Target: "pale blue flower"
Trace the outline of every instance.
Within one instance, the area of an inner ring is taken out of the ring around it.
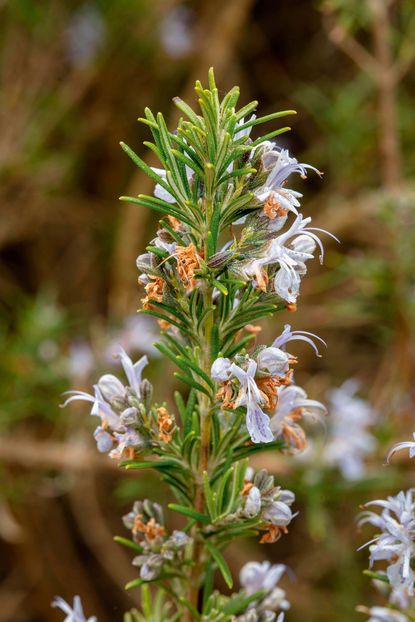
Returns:
[[[295,330],[291,330],[291,326],[288,324],[286,324],[283,331],[280,336],[275,339],[272,346],[276,348],[284,348],[287,343],[297,340],[306,342],[313,348],[317,356],[321,356],[317,347],[313,339],[317,340],[326,346],[326,344],[323,339],[316,335],[312,333],[307,331]]]
[[[134,364],[131,359],[127,354],[123,348],[120,348],[119,357],[125,373],[128,380],[129,385],[134,391],[139,398],[141,397],[140,388],[142,372],[144,368],[148,363],[148,359],[146,355],[142,357]]]
[[[241,585],[247,593],[249,595],[262,590],[271,590],[280,580],[287,568],[285,564],[276,564],[272,565],[268,560],[263,562],[249,562],[244,565],[240,572],[240,581]]]
[[[404,614],[396,610],[384,607],[380,607],[376,606],[369,608],[363,607],[361,606],[356,609],[361,613],[365,613],[370,616],[367,622],[409,622],[409,618]]]
[[[414,596],[414,573],[410,563],[415,557],[415,502],[413,496],[415,490],[411,489],[405,493],[401,491],[396,497],[389,497],[385,500],[376,500],[366,504],[366,507],[373,505],[379,506],[382,510],[380,514],[370,511],[365,511],[360,516],[358,524],[371,523],[380,533],[364,546],[369,546],[371,567],[376,560],[384,560],[389,562],[386,573],[390,584],[394,590],[406,589],[409,596]]]
[[[235,378],[237,378],[240,384],[239,394],[235,402],[235,407],[246,406],[247,411],[246,422],[247,428],[253,443],[272,442],[274,438],[270,428],[270,423],[269,416],[264,413],[260,406],[266,401],[255,381],[255,376],[257,369],[257,362],[250,358],[246,372],[236,364],[231,364],[230,371]]]
[[[329,391],[329,432],[327,441],[322,453],[325,462],[330,465],[338,467],[345,478],[351,481],[361,479],[365,473],[365,458],[375,450],[376,440],[369,428],[376,421],[377,413],[370,403],[356,395],[360,383],[354,379],[349,379],[338,388]]]
[[[51,606],[56,607],[62,610],[66,615],[66,616],[63,622],[97,622],[97,618],[93,616],[93,617],[86,618],[83,609],[80,597],[75,595],[72,607],[63,599],[57,595],[52,602]]]
[[[394,454],[394,453],[403,449],[409,449],[409,457],[414,459],[415,455],[415,433],[413,433],[414,441],[406,441],[400,442],[394,445],[389,452],[387,456],[386,460],[388,463],[390,459]]]
[[[113,437],[100,426],[98,426],[95,430],[93,434],[95,441],[96,439],[97,447],[98,451],[102,453],[108,453],[112,449],[114,444]]]
[[[322,421],[323,416],[327,414],[327,410],[323,404],[315,400],[308,399],[306,392],[300,387],[294,384],[286,386],[281,386],[278,391],[278,398],[276,408],[274,412],[271,416],[270,425],[276,439],[283,438],[290,444],[294,446],[298,449],[304,449],[305,437],[303,429],[298,423],[298,418],[308,417],[317,421]]]

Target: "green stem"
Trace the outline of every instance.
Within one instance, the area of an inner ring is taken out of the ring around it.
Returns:
[[[201,444],[194,502],[194,507],[196,511],[204,513],[205,503],[203,488],[203,481],[204,473],[209,471],[211,424],[211,410],[212,406],[211,399],[202,393],[199,398],[200,430]],[[197,523],[194,527],[192,533],[194,541],[192,555],[193,564],[191,570],[189,584],[188,600],[194,608],[198,608],[199,593],[201,578],[203,571],[205,551],[203,540],[199,532],[201,524]],[[210,312],[206,318],[201,343],[201,357],[200,366],[206,374],[210,375],[211,365],[211,336],[213,325],[213,312]],[[213,287],[207,284],[204,294],[204,303],[205,309],[212,308]],[[211,204],[207,210],[208,222],[210,222]],[[205,238],[205,258],[207,255],[207,242]],[[191,622],[191,613],[188,611],[187,620]]]

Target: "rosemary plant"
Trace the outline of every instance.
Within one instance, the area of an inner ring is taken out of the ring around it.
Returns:
[[[155,182],[154,196],[120,197],[162,215],[158,232],[137,262],[145,292],[140,312],[157,317],[162,333],[156,348],[177,367],[176,377],[184,387],[175,393],[175,415],[163,404],[152,403],[152,385],[141,376],[148,359],[144,357],[134,364],[121,348],[119,356],[128,384],[109,374],[100,377],[92,395],[74,391],[65,403],[80,399],[93,403],[91,413],[101,419],[94,434],[99,451],[107,452],[126,469],[154,469],[170,487],[176,501],[167,508],[178,515],[183,529],[169,532],[161,506],[148,500],[137,501],[124,522],[131,536],[115,538],[132,551],[139,576],[126,585],[128,589],[141,587],[141,610],[126,613],[125,622],[173,620],[261,622],[276,620],[289,605],[278,582],[286,566],[251,562],[241,568],[239,592],[222,594],[213,588],[217,572],[231,591],[234,581],[223,550],[238,538],[260,538],[261,543],[277,542],[293,518],[294,493],[283,489],[265,469],[256,473],[247,465],[251,456],[263,451],[298,451],[307,444],[301,419],[325,415],[324,405],[309,399],[303,389],[293,383],[293,368],[298,358],[287,352],[286,344],[295,340],[307,341],[319,355],[314,335],[285,327],[271,345],[258,345],[259,320],[282,310],[294,311],[302,278],[317,246],[322,260],[323,248],[316,231],[299,211],[301,194],[286,187],[286,181],[293,172],[305,177],[311,166],[300,163],[271,140],[291,129],[283,126],[255,139],[250,134],[260,125],[295,113],[289,110],[256,118],[257,101],[236,110],[240,90],[233,88],[220,100],[211,69],[207,88],[196,82],[199,112],[180,99],[174,100],[182,115],[176,132],[170,132],[162,115],[146,110],[142,121],[151,131],[153,141],[144,143],[158,158],[162,168],[151,168],[124,143],[120,144],[136,165]],[[55,601],[75,621],[86,619],[77,600],[78,614],[63,601]]]

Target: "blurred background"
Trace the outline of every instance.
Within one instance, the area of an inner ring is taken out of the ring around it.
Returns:
[[[303,212],[341,239],[340,247],[327,238],[325,264],[310,263],[297,313],[279,315],[263,327],[261,341],[279,334],[284,323],[320,334],[330,346],[320,360],[306,347],[292,346],[301,359],[296,381],[331,408],[326,430],[310,429],[310,447],[302,457],[268,455],[256,464],[274,471],[280,484],[295,491],[300,512],[288,534],[273,547],[248,543],[230,550],[228,558],[235,573],[248,558],[288,563],[296,578],[282,582],[293,605],[288,621],[321,622],[362,619],[355,605],[383,603],[361,571],[367,567],[367,552],[355,552],[369,537],[358,532],[353,521],[361,503],[414,485],[413,468],[402,451],[386,469],[383,461],[391,443],[410,438],[414,429],[415,211],[415,64],[415,6],[413,0],[334,0],[322,3],[305,0],[106,0],[72,1],[4,0],[0,2],[1,85],[0,90],[0,347],[0,622],[51,622],[61,617],[49,607],[52,596],[81,594],[87,612],[103,622],[121,621],[123,611],[136,604],[137,592],[124,593],[123,585],[137,575],[127,552],[111,540],[114,534],[126,535],[120,520],[135,499],[149,495],[165,502],[166,491],[156,478],[123,472],[96,451],[91,433],[95,425],[82,405],[60,410],[61,392],[74,387],[86,390],[102,371],[116,368],[113,355],[119,343],[136,357],[146,352],[153,358],[147,376],[158,386],[157,401],[169,400],[176,383],[168,363],[160,360],[151,345],[158,326],[135,313],[143,293],[138,290],[135,259],[158,229],[154,213],[116,201],[119,195],[152,192],[152,183],[136,170],[117,145],[122,139],[152,164],[156,164],[141,143],[149,138],[146,127],[135,122],[145,106],[164,113],[172,125],[178,118],[171,100],[176,94],[193,103],[193,83],[213,65],[222,92],[239,83],[242,92],[241,105],[258,98],[260,115],[293,107],[299,112],[280,144],[324,172],[324,178],[296,179],[290,186],[305,193]]]

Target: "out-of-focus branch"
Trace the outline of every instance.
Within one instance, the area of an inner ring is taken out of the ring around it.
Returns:
[[[402,178],[401,150],[398,136],[396,102],[396,90],[401,78],[407,70],[407,64],[411,62],[411,54],[406,53],[404,60],[394,61],[391,46],[390,18],[389,11],[390,2],[375,0],[366,0],[371,16],[371,24],[374,46],[373,54],[367,51],[342,25],[337,18],[335,10],[329,2],[323,5],[323,22],[330,40],[354,61],[357,66],[372,79],[378,89],[379,138],[380,150],[381,185],[391,193],[400,187]]]
[[[84,443],[71,444],[69,440],[65,443],[53,441],[39,441],[25,437],[7,436],[3,435],[0,440],[0,463],[17,465],[27,469],[38,468],[55,468],[65,470],[82,471],[86,469],[109,470],[116,470],[117,464],[94,451],[87,449]]]
[[[243,27],[248,17],[253,0],[216,0],[218,1],[204,3],[201,10],[199,22],[195,28],[195,39],[199,45],[194,54],[193,66],[186,85],[181,94],[181,98],[185,100],[192,96],[195,80],[205,75],[210,66],[214,67],[217,76],[221,79],[232,59],[235,47],[243,31]],[[140,242],[144,237],[148,219],[148,210],[125,204],[114,249],[112,284],[109,296],[110,310],[119,316],[132,311],[136,299],[135,286],[136,281],[135,260],[138,253],[142,248]],[[145,193],[153,183],[139,170],[131,181],[129,194]],[[175,106],[170,115],[170,121],[176,121],[179,114]]]
[[[391,39],[388,9],[385,4],[376,0],[368,0],[372,16],[372,27],[375,52],[378,64],[381,69],[378,77],[379,99],[379,118],[380,144],[383,184],[386,189],[392,191],[400,186],[402,174],[401,167],[401,156],[397,126],[396,93],[397,82],[395,76],[395,67],[392,55],[390,37]]]
[[[329,40],[346,54],[358,67],[375,81],[379,80],[379,74],[381,69],[373,55],[367,51],[365,47],[358,42],[337,20],[333,9],[328,4],[323,6],[323,24]]]
[[[101,510],[97,494],[96,481],[93,473],[89,470],[80,474],[70,492],[71,505],[79,528],[82,534],[86,546],[90,549],[109,576],[124,594],[124,585],[133,578],[133,571],[130,560],[121,547],[113,541],[113,535]]]

